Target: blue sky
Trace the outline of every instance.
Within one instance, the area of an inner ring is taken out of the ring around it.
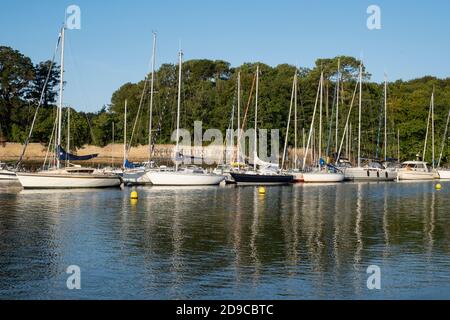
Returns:
[[[418,1],[383,1],[379,0],[313,1],[296,0],[260,1],[229,0],[225,1],[203,0],[190,1],[98,0],[44,0],[36,1],[17,0],[13,1],[1,0],[0,23],[0,45],[10,46],[31,57],[34,62],[50,59],[67,5],[76,4],[81,8],[82,18],[81,30],[68,30],[67,35],[66,75],[67,85],[64,101],[79,110],[95,111],[110,102],[111,95],[122,83],[140,81],[149,70],[152,42],[152,29],[158,32],[157,64],[165,62],[176,62],[180,41],[185,54],[185,59],[203,58],[227,60],[235,67],[244,62],[260,61],[273,66],[284,62],[309,67],[313,65],[316,58],[340,55],[350,55],[363,58],[375,81],[382,81],[384,71],[388,73],[390,80],[402,79],[406,80],[432,74],[442,78],[450,76],[450,2],[446,0]],[[377,4],[381,9],[382,29],[369,31],[366,26],[367,6]]]

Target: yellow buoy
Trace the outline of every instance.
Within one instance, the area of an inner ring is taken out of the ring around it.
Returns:
[[[437,184],[436,185],[436,190],[441,190],[442,188],[441,184],[439,183]]]
[[[258,190],[259,194],[264,195],[266,193],[266,189],[263,187],[259,187],[259,188]]]
[[[130,195],[130,199],[135,200],[139,199],[138,198],[138,192],[136,191],[132,191]]]
[[[130,202],[132,206],[136,206],[138,203],[138,199],[130,199]]]

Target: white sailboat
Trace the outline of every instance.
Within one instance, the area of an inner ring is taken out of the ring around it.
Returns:
[[[366,160],[363,166],[361,155],[361,131],[362,109],[362,63],[359,69],[359,98],[358,121],[358,160],[357,167],[348,166],[344,170],[345,180],[354,181],[393,181],[397,178],[397,174],[395,170],[386,169],[379,161],[373,160]],[[385,100],[384,98],[385,122],[385,145],[384,149],[385,155],[385,162],[387,159],[387,133],[386,129],[387,123],[387,79],[385,78],[384,92]]]
[[[418,159],[415,161],[408,161],[403,163],[401,168],[398,171],[398,180],[433,180],[437,178],[434,166],[435,154],[434,131],[434,90],[431,97],[430,106],[427,123],[427,128],[424,145],[423,154],[423,158],[425,159],[427,147],[428,138],[430,122],[431,120],[432,132],[432,171],[428,167],[426,162],[420,159],[420,155],[417,156]]]
[[[182,73],[182,58],[183,54],[180,49],[179,56],[179,75],[178,94],[177,117],[176,143],[175,154],[175,170],[168,170],[165,168],[161,168],[153,170],[147,172],[147,175],[153,185],[160,186],[185,186],[208,185],[218,185],[226,178],[223,175],[211,174],[205,172],[205,170],[193,166],[184,168],[179,168],[179,140],[181,97]]]
[[[61,32],[61,66],[59,102],[57,118],[58,122],[56,155],[57,165],[54,169],[33,173],[17,172],[17,176],[24,189],[79,188],[94,188],[117,187],[121,185],[121,180],[118,175],[103,173],[91,168],[84,168],[80,166],[66,167],[62,169],[61,161],[68,161],[73,159],[78,160],[84,160],[92,158],[97,155],[93,155],[82,157],[78,157],[65,152],[61,146],[62,124],[63,91],[64,79],[64,52],[65,26],[63,26]]]
[[[344,174],[335,170],[335,168],[330,168],[327,164],[323,163],[322,156],[322,120],[323,98],[323,87],[324,77],[322,72],[320,77],[320,81],[313,113],[313,116],[306,149],[303,162],[303,170],[305,170],[306,162],[309,148],[314,128],[316,111],[317,111],[318,98],[320,97],[319,125],[318,158],[318,162],[317,166],[312,171],[303,173],[303,178],[305,183],[321,183],[342,182],[344,179]]]
[[[146,77],[135,122],[135,123],[128,147],[127,146],[127,114],[126,116],[127,108],[127,101],[125,101],[124,137],[124,149],[123,172],[122,176],[126,185],[143,185],[151,183],[148,172],[153,169],[153,162],[151,161],[152,153],[152,143],[153,105],[155,73],[156,51],[156,44],[157,36],[155,32],[153,32],[153,43],[151,63],[151,73],[150,96],[149,125],[148,141],[149,141],[148,160],[149,161],[141,165],[137,165],[133,164],[128,161],[128,150],[130,150],[136,124],[138,123],[141,109],[144,102],[144,96],[147,90],[148,78]]]
[[[136,167],[135,165],[130,163],[128,160],[127,135],[127,100],[125,100],[124,113],[124,137],[123,160],[123,164],[121,176],[125,185],[141,185],[146,184],[151,182],[146,175],[146,169],[144,166],[140,166]]]

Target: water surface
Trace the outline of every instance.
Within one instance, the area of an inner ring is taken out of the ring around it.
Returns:
[[[11,184],[0,184],[0,298],[7,299],[307,299],[450,299],[450,183],[443,183],[442,191],[436,191],[433,182],[408,183],[356,183],[324,185],[301,185],[267,188],[266,196],[259,195],[256,187],[143,187],[137,189],[140,197],[136,204],[129,200],[130,189],[38,191],[23,191]],[[368,290],[366,268],[371,265],[380,266],[382,274],[381,290]],[[68,290],[66,268],[74,264],[81,268],[81,290]]]

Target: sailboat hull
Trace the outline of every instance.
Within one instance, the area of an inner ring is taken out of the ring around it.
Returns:
[[[41,173],[17,173],[17,176],[24,189],[67,189],[90,188],[100,188],[119,187],[121,183],[121,179],[117,176],[87,175],[61,174]]]
[[[195,173],[162,171],[161,172],[155,171],[150,171],[146,174],[153,185],[160,186],[194,186],[219,185],[225,178],[223,175]]]
[[[345,180],[350,181],[394,181],[397,177],[397,172],[392,170],[377,169],[369,168],[348,168],[344,170]]]
[[[283,185],[288,184],[294,181],[294,176],[290,175],[273,175],[255,174],[235,173],[231,173],[231,175],[238,185]]]
[[[335,183],[344,181],[344,174],[338,173],[329,173],[314,172],[310,173],[305,173],[303,174],[303,178],[305,183]]]
[[[440,179],[449,180],[450,180],[450,170],[438,170],[438,172]]]

